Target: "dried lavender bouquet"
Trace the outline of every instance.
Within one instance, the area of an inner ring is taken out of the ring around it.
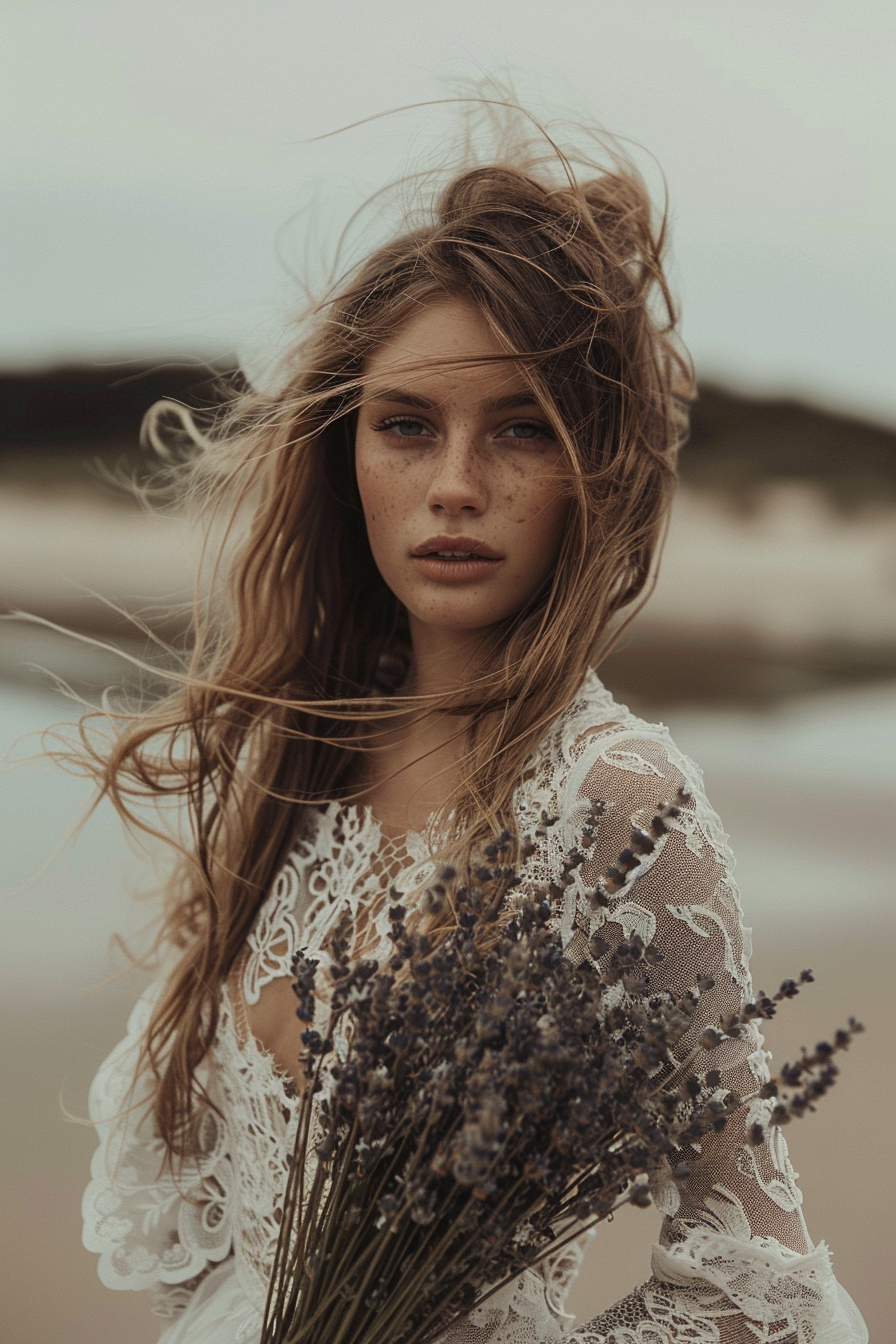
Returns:
[[[721,1102],[714,1070],[696,1079],[676,1053],[709,978],[678,998],[650,991],[650,969],[663,955],[636,937],[612,950],[599,936],[593,940],[594,964],[574,965],[563,953],[554,918],[557,900],[593,840],[602,805],[596,804],[583,832],[583,848],[568,855],[558,884],[522,893],[523,879],[509,861],[514,846],[506,833],[486,849],[485,862],[462,884],[449,868],[421,902],[433,914],[452,901],[456,926],[437,939],[410,926],[400,902],[390,908],[392,955],[387,964],[350,960],[348,920],[329,937],[325,1029],[306,1026],[296,1140],[260,1344],[427,1344],[457,1318],[625,1203],[648,1204],[647,1173],[726,1121],[744,1099],[730,1094]],[[778,1098],[771,1122],[780,1124],[812,1107],[837,1075],[830,1056],[862,1027],[850,1019],[850,1028],[785,1070],[762,1094]],[[680,799],[663,807],[595,886],[591,898],[601,906],[665,831]],[[777,1002],[798,992],[796,981],[786,981],[774,999],[765,996],[705,1032],[694,1052],[710,1050],[753,1018],[772,1017]],[[300,952],[294,963],[299,1019],[313,1024],[320,963]],[[622,982],[625,1006],[610,1006],[607,988]],[[672,1175],[683,1181],[691,1169],[679,1162]]]

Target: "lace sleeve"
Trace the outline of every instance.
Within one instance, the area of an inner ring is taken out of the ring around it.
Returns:
[[[153,1130],[150,1106],[153,1080],[146,1071],[135,1075],[141,1041],[160,985],[152,985],[131,1012],[126,1035],[100,1067],[89,1091],[89,1111],[100,1141],[91,1164],[91,1178],[82,1202],[84,1246],[99,1255],[98,1274],[104,1285],[113,1289],[155,1289],[159,1316],[177,1315],[207,1270],[231,1252],[231,1227],[228,1204],[231,1181],[225,1129],[219,1116],[208,1110],[200,1126],[199,1156],[176,1177],[164,1166],[165,1147]]]
[[[754,1099],[734,1113],[724,1131],[704,1139],[699,1153],[682,1153],[694,1166],[687,1188],[679,1192],[667,1166],[652,1178],[652,1196],[665,1217],[659,1244],[654,1247],[651,1277],[630,1296],[572,1334],[575,1344],[802,1344],[865,1344],[867,1332],[855,1305],[834,1279],[827,1246],[811,1244],[801,1210],[801,1200],[781,1130],[773,1127],[766,1142],[755,1148],[747,1139],[754,1122],[767,1120],[769,1103]],[[578,842],[577,825],[591,800],[608,803],[592,862],[580,871],[578,885],[569,889],[561,921],[567,953],[579,961],[587,955],[587,941],[598,925],[610,945],[637,933],[665,954],[654,975],[657,989],[685,990],[702,974],[713,976],[716,988],[702,996],[696,1018],[680,1050],[684,1058],[708,1026],[750,996],[749,931],[744,929],[727,837],[705,797],[699,768],[678,752],[661,725],[638,734],[629,726],[582,735],[575,746],[555,843],[565,850]],[[625,848],[633,825],[646,824],[660,803],[673,799],[681,785],[691,795],[680,816],[605,912],[594,912],[582,891]],[[692,1064],[695,1072],[719,1068],[723,1090],[747,1097],[768,1077],[768,1057],[757,1029],[748,1038],[723,1043],[709,1056],[701,1050]]]

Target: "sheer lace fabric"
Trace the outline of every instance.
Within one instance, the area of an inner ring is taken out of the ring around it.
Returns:
[[[387,945],[388,923],[384,892],[390,882],[408,894],[432,878],[435,868],[425,837],[412,833],[400,844],[387,840],[369,811],[330,805],[319,812],[312,832],[294,845],[272,887],[223,994],[217,1039],[204,1065],[204,1080],[224,1119],[209,1113],[200,1154],[176,1182],[162,1171],[162,1150],[146,1119],[147,1079],[133,1077],[137,1048],[151,1008],[151,991],[134,1011],[126,1038],[100,1069],[91,1092],[91,1111],[101,1139],[84,1202],[85,1244],[100,1255],[99,1275],[110,1288],[158,1288],[162,1311],[176,1319],[164,1336],[166,1344],[229,1344],[258,1337],[297,1107],[287,1081],[248,1029],[248,1014],[269,982],[287,976],[298,946],[318,946],[346,905],[363,931],[364,954]],[[553,878],[568,848],[576,844],[591,800],[607,804],[591,863],[580,870],[557,919],[568,956],[580,962],[597,927],[610,945],[637,932],[664,952],[656,985],[684,991],[702,973],[715,977],[679,1053],[696,1072],[711,1066],[697,1043],[705,1027],[750,994],[748,933],[744,929],[727,838],[706,799],[699,769],[676,749],[663,725],[645,723],[617,703],[591,672],[574,703],[559,716],[532,757],[515,799],[521,833],[533,832],[544,811],[559,817],[527,862],[532,882]],[[795,1176],[779,1129],[759,1148],[747,1142],[751,1124],[767,1115],[768,1102],[748,1100],[722,1133],[705,1139],[700,1153],[682,1154],[694,1163],[692,1179],[681,1193],[665,1168],[652,1174],[653,1195],[665,1218],[648,1280],[624,1301],[564,1338],[583,1344],[862,1344],[868,1337],[855,1306],[833,1278],[827,1247],[809,1241]],[[584,1252],[578,1242],[502,1291],[446,1334],[444,1344],[537,1344],[562,1337],[571,1324],[564,1303]],[[680,816],[605,912],[593,913],[584,890],[626,845],[632,826],[644,823],[683,786],[691,796]],[[746,1040],[725,1043],[711,1055],[725,1088],[749,1098],[768,1076],[768,1058],[758,1029]]]

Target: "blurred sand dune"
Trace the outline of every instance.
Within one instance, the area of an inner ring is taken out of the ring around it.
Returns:
[[[642,631],[660,627],[723,635],[727,631],[748,631],[764,639],[796,645],[822,640],[839,640],[896,649],[896,510],[892,506],[857,515],[834,514],[818,487],[792,481],[766,487],[759,507],[750,514],[723,507],[713,496],[682,488],[676,501],[657,588],[637,624]],[[181,517],[152,515],[90,493],[75,494],[7,487],[0,494],[0,609],[15,607],[83,629],[120,628],[121,618],[98,599],[159,615],[170,605],[189,600],[201,542]]]
[[[766,487],[755,511],[745,515],[722,507],[714,497],[683,489],[678,494],[655,593],[641,619],[721,632],[727,628],[747,629],[770,639],[794,645],[824,638],[893,645],[896,641],[896,509],[888,508],[856,517],[832,512],[819,488],[807,483],[789,482]]]
[[[108,602],[135,612],[180,603],[191,597],[197,553],[186,524],[181,518],[149,514],[87,493],[73,495],[7,489],[0,493],[0,609],[19,609],[81,629],[101,631],[122,626],[122,617]]]

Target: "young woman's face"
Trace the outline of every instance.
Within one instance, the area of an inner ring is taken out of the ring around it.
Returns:
[[[382,577],[415,622],[460,632],[486,629],[517,613],[543,584],[557,560],[569,507],[561,449],[548,420],[513,362],[476,363],[477,358],[505,354],[478,309],[470,303],[446,298],[432,303],[404,323],[366,362],[367,399],[359,411],[356,438],[356,472],[371,548]],[[470,362],[452,367],[439,364],[460,357]]]

